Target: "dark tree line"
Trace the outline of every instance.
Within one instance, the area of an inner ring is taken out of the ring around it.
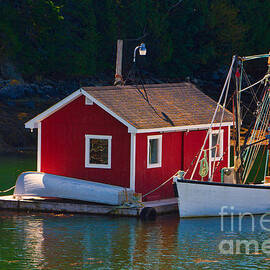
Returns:
[[[117,39],[124,39],[125,57],[126,64],[131,62],[134,47],[143,41],[147,44],[148,54],[144,64],[146,69],[157,76],[178,77],[192,76],[202,72],[214,70],[230,62],[232,54],[247,55],[252,54],[267,53],[270,47],[270,0],[184,0],[180,1],[174,0],[28,0],[0,0],[0,63],[12,62],[24,78],[46,77],[61,78],[73,78],[91,76],[100,73],[113,73],[114,68]]]

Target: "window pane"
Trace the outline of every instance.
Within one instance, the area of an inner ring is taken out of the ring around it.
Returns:
[[[212,158],[215,158],[215,152],[217,151],[216,157],[220,157],[220,149],[218,141],[217,143],[218,138],[218,134],[212,134],[212,147],[211,152]],[[213,148],[213,147],[217,145],[217,147]],[[220,136],[221,138],[221,135]],[[219,140],[220,142],[220,139]]]
[[[158,163],[158,139],[150,139],[149,142],[149,164],[154,164]]]
[[[90,164],[108,164],[108,140],[106,139],[90,139],[90,154],[89,161],[90,159]]]

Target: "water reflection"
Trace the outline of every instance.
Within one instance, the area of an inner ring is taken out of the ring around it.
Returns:
[[[255,239],[260,242],[270,237],[269,233],[256,226],[254,231],[251,230],[249,218],[244,220],[242,231],[230,230],[230,220],[226,220],[223,232],[220,227],[220,219],[216,218],[180,220],[177,216],[164,216],[155,221],[149,221],[143,222],[134,218],[120,218],[93,216],[73,215],[37,214],[26,214],[11,212],[0,212],[0,269],[223,269],[234,268],[238,269],[259,267],[266,267],[270,261],[267,255],[260,251],[249,255],[242,254],[238,255],[222,255],[219,251],[218,244],[224,239]],[[260,221],[256,216],[256,225]]]
[[[30,220],[26,220],[23,224],[25,225],[20,229],[23,229],[23,233],[22,235],[24,236],[23,243],[23,249],[25,252],[25,259],[33,265],[37,265],[38,264],[42,261],[44,261],[43,250],[43,243],[44,239],[43,232],[43,223],[41,220],[35,219],[28,219]]]

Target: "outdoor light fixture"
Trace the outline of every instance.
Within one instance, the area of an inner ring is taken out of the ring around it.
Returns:
[[[146,55],[147,49],[146,51],[146,47],[144,43],[142,43],[134,49],[134,54],[133,61],[135,64],[136,60],[136,52],[138,48],[139,50],[140,55]]]
[[[139,51],[140,55],[146,55],[147,49],[146,51],[146,47],[144,43],[142,43],[139,48]]]

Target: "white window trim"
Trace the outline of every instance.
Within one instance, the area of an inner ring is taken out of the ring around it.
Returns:
[[[209,154],[209,159],[211,162],[214,161],[218,161],[223,159],[223,151],[224,147],[223,149],[224,143],[224,131],[222,128],[219,132],[219,130],[211,130],[209,140],[209,149],[210,147]],[[212,146],[212,135],[214,134],[218,134],[220,132],[219,138],[220,142],[219,148],[220,146],[220,152],[221,156],[214,158],[213,158],[211,153],[213,152],[211,150]]]
[[[161,167],[162,165],[162,135],[150,135],[152,136],[147,136],[147,168],[154,168]],[[154,164],[150,164],[149,161],[149,147],[150,139],[158,139],[158,162]]]
[[[111,169],[111,146],[112,136],[98,135],[85,135],[85,167],[88,168],[98,168],[107,169]],[[108,141],[108,164],[92,164],[88,161],[90,161],[90,147],[89,142],[90,144],[90,139],[107,139]]]

